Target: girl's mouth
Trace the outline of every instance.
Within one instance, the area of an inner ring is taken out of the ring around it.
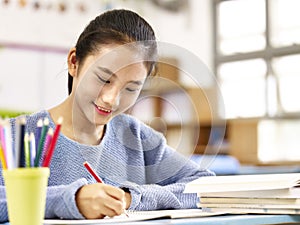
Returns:
[[[99,106],[98,105],[94,103],[96,110],[99,114],[107,116],[108,115],[112,113],[112,110]]]

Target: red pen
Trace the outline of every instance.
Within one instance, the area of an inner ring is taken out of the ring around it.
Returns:
[[[102,180],[97,174],[91,166],[86,160],[83,164],[88,171],[94,178],[98,183],[104,183]],[[125,209],[124,210],[124,213],[128,218],[129,216]]]

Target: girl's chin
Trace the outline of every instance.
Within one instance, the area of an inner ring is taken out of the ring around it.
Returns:
[[[114,116],[115,115],[109,115],[111,116],[107,116],[103,118],[98,118],[100,117],[96,118],[95,117],[94,123],[95,121],[95,125],[100,125],[98,126],[103,125],[104,125],[108,123]]]

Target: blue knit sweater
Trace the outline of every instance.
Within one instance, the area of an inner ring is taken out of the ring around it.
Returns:
[[[83,165],[83,161],[88,161],[105,182],[114,186],[128,188],[132,196],[132,200],[129,210],[143,210],[191,208],[196,208],[197,198],[196,194],[184,194],[183,191],[186,183],[191,181],[201,176],[208,176],[214,173],[204,169],[200,169],[198,165],[180,155],[166,144],[165,138],[160,134],[131,116],[121,114],[112,119],[107,125],[106,132],[102,141],[98,146],[92,146],[80,144],[60,134],[50,167],[50,175],[48,183],[45,218],[54,218],[83,219],[83,217],[76,206],[75,195],[78,189],[84,185],[96,182],[86,170]],[[50,126],[54,128],[55,125],[47,111],[43,111],[27,116],[26,130],[34,132],[38,119],[48,117],[50,121]],[[1,172],[0,183],[0,222],[8,221],[5,188]],[[11,119],[12,126],[15,126],[15,119]]]

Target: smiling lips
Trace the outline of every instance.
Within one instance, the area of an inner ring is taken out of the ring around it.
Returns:
[[[106,116],[111,114],[112,112],[112,110],[108,109],[102,107],[97,105],[94,103],[96,110],[99,114],[104,115]]]

